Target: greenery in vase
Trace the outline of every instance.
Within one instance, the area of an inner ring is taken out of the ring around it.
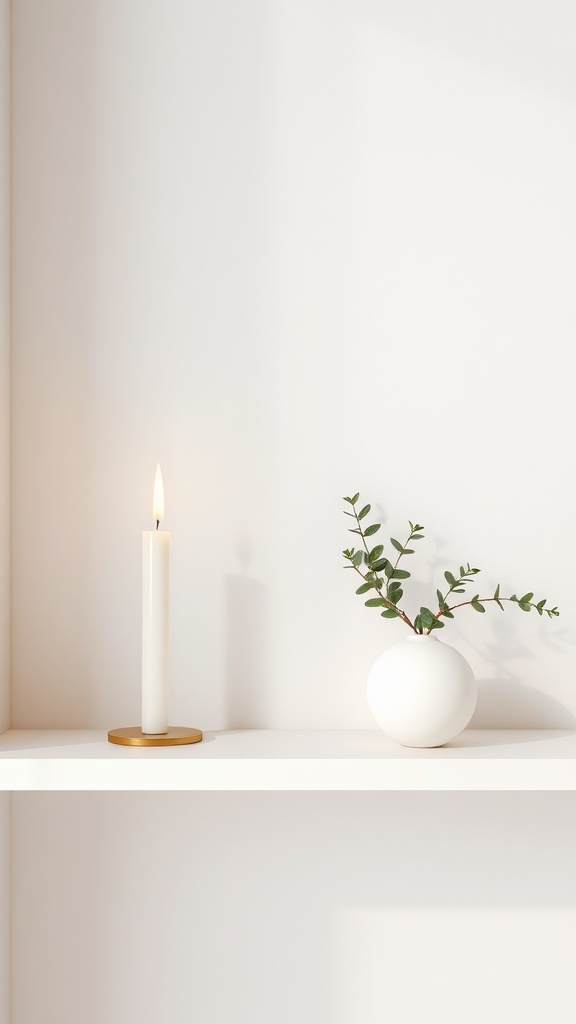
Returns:
[[[423,605],[412,621],[402,606],[404,581],[410,578],[410,572],[398,566],[403,557],[414,554],[411,544],[423,538],[423,526],[409,522],[409,534],[404,544],[393,538],[389,539],[395,554],[390,558],[385,556],[383,543],[371,547],[371,539],[380,529],[382,524],[363,525],[371,510],[371,504],[364,505],[358,510],[360,494],[343,498],[349,507],[343,513],[354,519],[355,525],[348,531],[358,536],[360,547],[343,550],[346,568],[352,569],[363,579],[355,594],[364,595],[374,592],[364,603],[368,607],[380,608],[382,618],[399,618],[417,634],[430,634],[432,630],[445,627],[443,619],[452,619],[456,609],[470,605],[476,612],[484,613],[486,604],[493,602],[504,611],[503,601],[517,604],[521,610],[528,612],[534,609],[541,615],[545,614],[551,618],[559,615],[558,607],[548,607],[546,599],[534,601],[534,592],[528,592],[519,598],[515,593],[509,597],[502,597],[499,583],[492,596],[484,597],[477,594],[467,600],[457,600],[453,603],[453,596],[462,594],[480,570],[469,565],[461,565],[453,572],[447,571],[443,574],[448,589],[436,589],[437,611]]]

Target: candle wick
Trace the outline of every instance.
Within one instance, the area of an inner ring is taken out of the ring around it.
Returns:
[[[161,521],[157,520],[156,523],[156,530],[160,529],[159,528],[159,522]]]

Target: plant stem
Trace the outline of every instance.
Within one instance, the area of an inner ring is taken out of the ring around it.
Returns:
[[[353,510],[354,516],[356,520],[358,529],[366,555],[369,556],[369,549],[367,545],[361,525],[361,521],[358,516],[355,505],[353,505]]]
[[[400,551],[397,556],[396,561],[393,566],[393,570],[397,569],[399,562],[405,551]],[[387,578],[386,592],[386,596],[388,597],[390,585],[394,582],[393,578]],[[411,530],[410,534],[407,540],[403,546],[406,549],[413,535],[417,531]]]
[[[381,594],[382,584],[382,579],[379,584],[375,583],[375,588],[380,596],[388,602],[387,607],[396,611],[401,619],[415,632],[414,625],[407,615],[398,607],[391,602],[388,597],[388,585],[385,596]],[[369,550],[367,546],[362,528],[360,524],[361,522],[356,512],[354,504],[353,509],[357,523],[359,532],[365,552],[369,556]],[[359,568],[352,563],[354,569],[364,582],[366,582],[366,577]],[[402,552],[400,551],[396,564],[401,556]]]
[[[446,606],[446,608],[439,611],[434,617],[437,619],[441,618],[445,610],[451,612],[456,609],[462,607],[473,604],[471,599],[451,606]],[[477,603],[484,604],[490,602],[500,603],[504,601],[510,602],[511,598],[500,597],[498,599],[493,597],[483,599],[479,598]],[[531,606],[535,608],[535,605]]]

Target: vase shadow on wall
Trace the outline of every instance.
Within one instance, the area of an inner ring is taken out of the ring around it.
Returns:
[[[512,680],[497,678],[477,679],[478,691],[477,707],[469,724],[469,729],[570,729],[576,727],[576,719],[572,712],[556,699],[540,691]]]
[[[265,728],[268,724],[267,717],[266,640],[266,618],[267,614],[266,587],[259,581],[246,575],[230,574],[225,577],[226,597],[225,710],[225,729]]]

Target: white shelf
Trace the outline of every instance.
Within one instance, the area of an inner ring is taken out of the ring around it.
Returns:
[[[76,790],[265,791],[508,790],[576,790],[576,730],[468,730],[446,747],[431,749],[404,748],[387,739],[381,732],[372,730],[340,731],[241,730],[205,733],[203,742],[187,746],[145,748],[120,746],[109,743],[105,732],[78,730],[55,731],[11,730],[0,736],[0,790]]]

